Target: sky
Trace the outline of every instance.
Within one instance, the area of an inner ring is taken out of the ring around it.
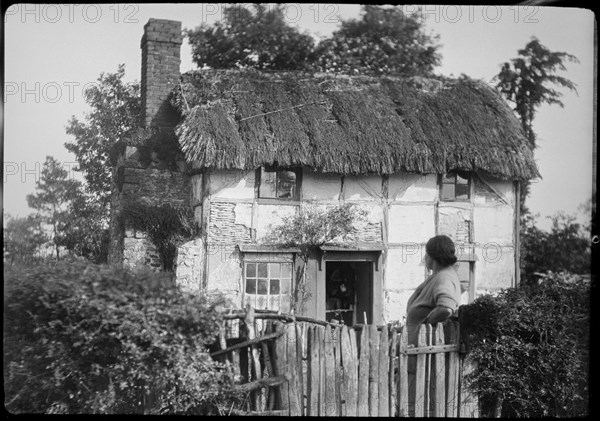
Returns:
[[[31,212],[27,205],[26,194],[33,193],[46,155],[53,155],[76,178],[82,178],[73,169],[76,164],[74,156],[64,148],[64,143],[72,139],[64,132],[71,115],[82,120],[89,109],[83,98],[84,89],[95,83],[102,72],[115,72],[120,64],[125,64],[127,82],[139,81],[141,60],[140,42],[144,24],[151,18],[181,20],[183,28],[192,29],[203,23],[211,24],[222,17],[224,3],[180,4],[91,4],[14,4],[7,9],[4,18],[5,51],[3,120],[4,128],[3,209],[11,215],[23,216]],[[580,63],[568,63],[566,71],[558,73],[576,83],[578,93],[562,90],[564,107],[542,105],[534,121],[534,129],[539,138],[535,156],[542,178],[533,181],[527,204],[531,211],[539,215],[538,226],[545,229],[550,227],[549,216],[559,212],[577,214],[580,205],[591,199],[592,181],[592,147],[594,140],[593,32],[595,15],[588,9],[540,6],[486,6],[422,5],[425,32],[440,36],[442,63],[436,70],[437,74],[449,76],[466,75],[490,84],[503,63],[517,56],[517,52],[535,35],[550,51],[564,51],[576,56]],[[287,21],[317,38],[327,36],[337,29],[340,21],[360,17],[360,5],[353,4],[318,3],[288,3],[285,8]],[[181,51],[181,72],[195,69],[189,45],[185,39]],[[414,13],[418,6],[403,6],[407,14]]]

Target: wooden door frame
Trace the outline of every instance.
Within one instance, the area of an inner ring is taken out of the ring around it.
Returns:
[[[369,320],[369,324],[375,324],[379,325],[383,324],[382,312],[383,306],[383,276],[381,268],[381,260],[382,250],[334,250],[321,248],[317,254],[317,275],[316,280],[317,285],[316,300],[316,313],[317,319],[325,320],[326,274],[325,262],[370,262],[372,265],[372,293],[371,298],[372,316],[373,320]]]

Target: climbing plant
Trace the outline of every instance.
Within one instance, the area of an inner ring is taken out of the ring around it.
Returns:
[[[127,226],[146,233],[157,249],[165,271],[173,271],[178,246],[192,239],[199,234],[199,227],[194,218],[193,211],[187,207],[173,205],[169,203],[165,203],[158,205],[150,204],[144,201],[139,200],[124,203],[122,215]]]
[[[355,224],[366,217],[366,211],[351,204],[346,204],[342,206],[325,209],[312,205],[303,205],[295,215],[283,218],[280,224],[271,228],[270,232],[265,237],[263,241],[267,244],[285,247],[291,247],[299,249],[298,255],[302,262],[296,270],[296,281],[293,293],[292,308],[294,312],[300,311],[310,296],[306,286],[306,265],[310,256],[321,246],[327,244],[344,244],[355,231]]]
[[[172,170],[177,170],[177,162],[185,159],[176,136],[173,130],[155,127],[139,128],[131,137],[128,143],[132,146],[136,146],[138,150],[140,163],[145,167],[149,166],[152,162],[158,162],[159,166]]]

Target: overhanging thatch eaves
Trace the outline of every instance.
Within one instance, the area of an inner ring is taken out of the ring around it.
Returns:
[[[347,174],[389,174],[401,171],[424,173],[443,173],[453,170],[482,170],[502,179],[528,179],[540,176],[532,152],[516,117],[501,97],[484,83],[467,79],[447,80],[317,76],[288,73],[263,73],[255,71],[199,71],[183,74],[181,85],[175,89],[173,101],[184,117],[176,129],[181,146],[189,161],[198,161],[201,166],[226,169],[251,169],[267,164],[308,166],[318,171]]]

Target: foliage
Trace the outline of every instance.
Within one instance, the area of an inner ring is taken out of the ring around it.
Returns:
[[[180,207],[167,203],[156,205],[149,204],[143,201],[133,201],[124,203],[122,215],[128,227],[147,233],[156,247],[162,262],[164,270],[172,271],[175,263],[177,247],[186,241],[193,239],[199,232],[199,228],[194,218],[193,211],[187,207]]]
[[[283,247],[291,247],[300,249],[298,255],[304,263],[298,267],[296,277],[297,282],[294,291],[293,308],[297,310],[296,306],[302,306],[309,296],[305,283],[305,271],[308,260],[318,247],[327,244],[342,244],[349,239],[355,229],[355,224],[364,219],[366,211],[351,204],[345,204],[341,206],[324,209],[313,205],[303,205],[295,215],[283,218],[280,224],[272,228],[263,241],[267,244],[277,245]]]
[[[55,265],[5,268],[4,323],[4,362],[5,408],[12,413],[73,413],[215,414],[235,397],[231,391],[232,381],[221,365],[211,360],[205,348],[217,336],[220,319],[219,302],[209,302],[205,297],[181,292],[166,275],[142,270],[135,271],[79,262],[71,263],[59,262]]]
[[[139,160],[140,164],[146,167],[152,163],[156,164],[158,169],[164,169],[177,170],[177,161],[185,159],[182,153],[177,137],[172,129],[167,129],[156,127],[151,127],[137,130],[131,139],[130,144],[137,147],[139,154]]]
[[[400,8],[363,5],[363,16],[359,19],[342,20],[339,29],[316,46],[310,35],[300,32],[286,22],[285,6],[278,4],[254,4],[250,5],[236,5],[223,8],[223,19],[211,26],[204,24],[193,30],[186,31],[193,53],[193,59],[200,68],[206,66],[216,69],[239,68],[255,68],[261,70],[294,70],[376,75],[386,74],[430,76],[434,67],[440,64],[441,57],[438,51],[437,37],[424,33],[421,17],[417,14],[405,15]]]
[[[467,336],[469,347],[469,357],[477,364],[474,371],[466,379],[478,393],[483,406],[483,412],[489,415],[495,413],[503,417],[584,416],[588,414],[589,339],[590,283],[578,276],[567,274],[554,274],[550,272],[540,285],[504,290],[496,298],[486,294],[467,306],[462,306],[459,313],[461,327]]]
[[[314,55],[316,59],[315,67],[321,71],[371,75],[394,74],[409,76],[431,76],[433,70],[441,61],[437,42],[439,37],[426,34],[423,29],[423,20],[419,14],[405,14],[401,8],[370,5],[364,5],[361,19],[342,20],[339,29],[319,44]]]
[[[193,60],[200,67],[207,66],[218,69],[252,67],[263,70],[290,70],[299,69],[303,67],[311,52],[313,45],[313,39],[307,34],[301,33],[296,29],[288,25],[285,19],[284,6],[276,4],[267,6],[263,4],[243,5],[239,4],[223,8],[223,19],[210,26],[204,24],[193,30],[187,30],[186,34],[192,47]]]
[[[567,61],[578,63],[578,59],[574,56],[565,52],[553,52],[543,45],[535,36],[528,42],[524,48],[518,51],[519,57],[512,59],[510,63],[504,63],[500,72],[495,78],[497,88],[510,102],[514,103],[514,109],[520,118],[524,130],[533,148],[535,148],[535,134],[532,126],[536,111],[542,103],[563,105],[561,99],[562,93],[550,87],[549,84],[557,85],[576,92],[576,85],[568,79],[556,74],[556,70],[566,70],[565,63]]]
[[[25,217],[13,217],[5,213],[3,228],[3,240],[4,262],[9,263],[32,260],[42,245],[46,243],[48,239],[42,228],[42,222],[40,216],[36,214],[32,214]]]
[[[110,203],[112,172],[111,153],[117,143],[131,136],[139,125],[140,121],[141,108],[139,83],[128,83],[124,82],[125,68],[123,64],[118,66],[117,73],[101,73],[96,82],[84,92],[86,102],[91,108],[91,112],[87,113],[83,121],[73,116],[66,127],[66,133],[75,137],[74,141],[65,142],[66,149],[75,154],[78,164],[77,170],[84,174],[89,192],[97,196],[100,202],[106,209],[105,218],[108,218],[108,207]]]
[[[505,61],[499,74],[494,77],[497,89],[510,103],[514,104],[514,110],[518,115],[525,134],[533,150],[536,146],[536,135],[533,129],[533,122],[536,112],[542,104],[557,104],[563,107],[563,103],[560,99],[563,94],[550,86],[557,85],[576,92],[576,85],[568,79],[556,74],[556,70],[566,70],[565,61],[579,63],[578,59],[574,56],[565,52],[552,52],[533,36],[523,49],[518,50],[519,57],[512,59],[510,63]],[[524,216],[529,213],[524,201],[529,193],[529,182],[523,182],[520,202],[521,212]]]
[[[54,247],[57,259],[60,258],[61,246],[78,256],[82,256],[97,262],[106,261],[108,242],[108,232],[106,222],[104,218],[105,208],[97,202],[96,198],[86,193],[81,182],[73,178],[60,162],[48,155],[42,167],[40,178],[36,183],[36,192],[27,196],[28,205],[37,212],[31,217],[40,222],[41,229],[45,225],[50,227],[51,231],[50,241]]]
[[[65,234],[61,244],[74,255],[83,257],[95,263],[106,263],[108,258],[109,236],[108,222],[105,218],[106,208],[98,202],[97,198],[84,191],[74,197],[68,217],[64,227]]]
[[[536,274],[548,271],[557,272],[569,272],[577,274],[589,274],[591,270],[591,248],[590,233],[579,224],[575,222],[575,216],[569,215],[559,212],[552,217],[552,226],[549,232],[539,229],[535,224],[535,217],[526,214],[521,230],[521,266],[522,284],[527,283],[534,284],[538,281]]]
[[[70,177],[68,172],[61,166],[63,165],[51,156],[47,156],[42,168],[41,174],[39,179],[36,183],[36,192],[26,197],[29,206],[38,212],[37,213],[41,222],[50,225],[52,232],[51,241],[56,249],[56,258],[59,259],[59,248],[64,242],[66,235],[66,226],[69,220],[69,209],[76,197],[81,191],[81,182]]]

